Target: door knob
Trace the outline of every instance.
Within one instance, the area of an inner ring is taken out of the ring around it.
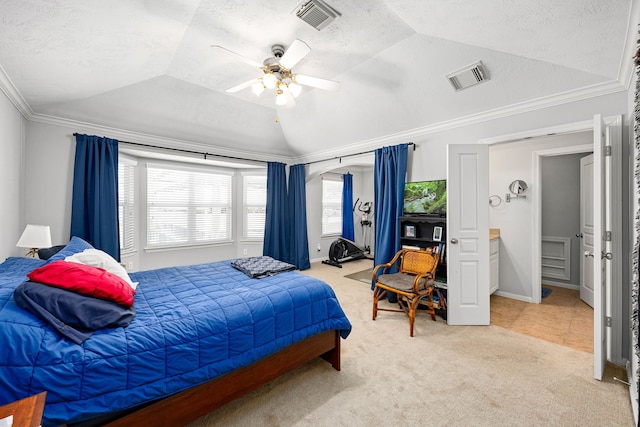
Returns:
[[[583,233],[576,233],[576,237],[581,238],[583,238]]]
[[[602,251],[601,258],[603,259],[612,260],[612,253],[610,252],[606,252]]]
[[[593,252],[589,251],[585,251],[584,254],[585,257],[591,257],[595,256],[593,254]]]
[[[456,244],[458,243],[458,239],[454,238],[453,238],[450,240],[451,244]]]

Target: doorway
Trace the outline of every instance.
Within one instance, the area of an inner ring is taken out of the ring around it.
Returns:
[[[535,280],[537,287],[533,289],[530,299],[519,297],[516,293],[516,288],[507,288],[501,279],[500,291],[491,300],[491,320],[493,324],[552,342],[591,352],[593,347],[593,310],[579,301],[580,267],[580,240],[575,235],[580,231],[580,159],[591,152],[593,138],[591,130],[565,136],[561,135],[547,136],[508,143],[495,150],[502,152],[491,157],[491,173],[499,176],[492,178],[493,187],[506,184],[517,178],[527,180],[530,188],[525,199],[515,199],[491,209],[495,222],[491,227],[503,228],[505,250],[501,252],[501,264],[504,258],[506,267],[513,270],[512,277],[521,281],[524,291],[528,281],[526,274],[516,275],[524,270],[519,263],[526,257],[532,260],[532,273],[539,272]],[[537,221],[540,225],[539,241],[528,246],[517,245],[518,252],[514,252],[515,241],[525,240],[531,223]],[[542,299],[543,287],[552,294]],[[518,232],[517,238],[510,241],[509,236]],[[535,247],[540,247],[540,256],[535,255]],[[540,213],[536,220],[535,212],[538,205]]]
[[[589,212],[592,207],[591,199],[593,190],[588,182],[583,183],[582,160],[591,154],[592,151],[542,156],[540,161],[541,199],[541,294],[543,298],[547,293],[545,285],[578,290],[584,282],[592,283],[582,267],[585,263],[583,245],[589,240],[583,231],[584,223],[591,223]],[[586,300],[587,304],[593,307],[593,301]],[[584,194],[587,189],[590,194]]]
[[[608,188],[598,187],[600,195],[607,195],[606,201],[597,196],[598,208],[593,210],[599,217],[595,221],[605,233],[595,233],[604,239],[595,241],[594,253],[603,256],[594,256],[594,274],[598,272],[598,284],[602,278],[601,286],[594,287],[598,293],[597,299],[603,305],[594,307],[594,337],[598,335],[598,357],[594,356],[594,377],[600,378],[599,372],[605,358],[615,363],[623,361],[620,342],[623,342],[622,293],[621,275],[622,249],[622,233],[622,205],[621,201],[622,181],[622,116],[616,116],[603,119],[597,114],[594,120],[535,130],[483,140],[479,142],[491,145],[490,158],[491,166],[490,191],[503,191],[513,179],[523,179],[531,183],[526,203],[502,203],[499,208],[491,207],[490,227],[504,227],[505,233],[501,231],[500,286],[499,295],[539,304],[541,299],[541,251],[540,162],[543,156],[566,154],[592,150],[595,145],[601,148],[595,152],[596,162],[602,168],[605,164],[609,175],[604,179],[604,169],[597,168],[597,183]],[[589,144],[570,141],[572,136],[580,133],[591,134],[593,138]],[[503,164],[502,169],[495,173],[498,162],[494,161],[494,146]],[[613,239],[604,240],[606,236],[614,236]],[[503,263],[503,251],[506,255]]]

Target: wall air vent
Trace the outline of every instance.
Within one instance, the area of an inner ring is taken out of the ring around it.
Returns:
[[[341,16],[341,14],[330,6],[321,0],[311,0],[303,3],[294,11],[299,18],[318,30],[321,30],[331,23],[336,17]]]
[[[458,91],[483,82],[490,79],[481,61],[480,61],[445,75],[456,91]]]

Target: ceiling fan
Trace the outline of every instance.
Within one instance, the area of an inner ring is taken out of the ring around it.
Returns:
[[[276,105],[291,107],[295,106],[295,98],[300,94],[302,89],[301,85],[327,90],[336,90],[341,86],[338,82],[300,74],[292,72],[292,68],[311,51],[308,45],[297,38],[286,51],[282,45],[277,44],[272,46],[272,56],[260,63],[244,57],[221,46],[217,45],[211,46],[223,50],[233,55],[240,60],[261,70],[264,75],[237,85],[226,90],[227,93],[235,93],[250,87],[258,97],[267,89],[275,89],[276,99]]]

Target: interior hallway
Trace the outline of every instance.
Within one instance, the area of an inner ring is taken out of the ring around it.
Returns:
[[[553,291],[539,304],[535,304],[495,295],[491,295],[490,307],[491,324],[502,327],[521,333],[586,352],[593,353],[593,309],[579,299],[579,291],[560,287],[543,285]]]

